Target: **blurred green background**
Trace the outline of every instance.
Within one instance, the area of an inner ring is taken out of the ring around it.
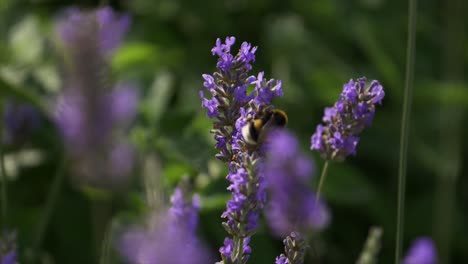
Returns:
[[[295,0],[289,1],[245,0],[131,0],[125,1],[101,1],[133,17],[130,32],[112,60],[113,72],[120,78],[132,80],[139,84],[141,99],[138,116],[128,136],[138,149],[139,163],[132,185],[123,192],[112,194],[97,190],[76,189],[66,178],[45,231],[39,252],[41,263],[98,263],[102,230],[96,231],[96,211],[113,217],[111,234],[146,211],[143,179],[157,179],[156,187],[166,199],[175,185],[185,174],[194,180],[195,189],[202,197],[200,234],[216,253],[226,234],[221,225],[221,215],[228,197],[225,165],[214,159],[213,139],[209,132],[212,124],[202,109],[198,91],[203,88],[201,74],[214,72],[216,61],[210,51],[217,37],[236,36],[238,46],[243,40],[259,47],[252,72],[265,71],[267,78],[282,79],[285,96],[274,103],[289,114],[289,127],[300,139],[303,150],[316,160],[316,182],[323,162],[317,154],[309,151],[310,138],[322,116],[324,107],[332,105],[349,79],[363,76],[381,81],[387,93],[382,107],[378,107],[373,126],[365,131],[358,146],[357,156],[332,165],[323,192],[332,211],[332,223],[320,236],[316,246],[323,263],[353,263],[358,258],[370,226],[381,226],[384,231],[379,263],[393,263],[396,221],[397,181],[400,125],[404,78],[407,30],[407,1],[369,0]],[[408,172],[404,248],[417,236],[431,236],[437,243],[441,263],[468,263],[468,189],[466,148],[468,95],[466,78],[468,58],[467,25],[468,4],[462,0],[419,1],[416,48],[415,80],[408,159]],[[53,25],[60,11],[69,6],[95,7],[102,3],[96,1],[20,0],[1,0],[0,31],[0,100],[13,97],[44,108],[62,87],[59,55],[54,47]],[[21,263],[27,263],[37,239],[37,234],[62,153],[57,146],[61,144],[53,125],[43,116],[43,124],[24,145],[3,148],[8,175],[8,227],[17,231]],[[251,263],[272,263],[282,250],[282,241],[270,236],[267,226],[263,221],[258,233],[253,237]]]

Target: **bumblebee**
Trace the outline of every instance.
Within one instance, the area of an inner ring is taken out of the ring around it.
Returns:
[[[246,143],[250,145],[255,145],[263,141],[266,135],[271,129],[276,128],[281,128],[287,125],[288,119],[286,113],[282,110],[276,109],[271,110],[267,110],[260,118],[252,120],[242,128],[242,135]]]

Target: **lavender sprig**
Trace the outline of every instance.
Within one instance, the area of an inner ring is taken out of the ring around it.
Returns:
[[[343,89],[338,101],[331,107],[325,108],[324,115],[322,119],[325,125],[319,124],[311,138],[311,150],[317,150],[326,161],[323,167],[317,191],[317,196],[319,196],[328,171],[329,161],[341,161],[345,160],[347,156],[356,154],[356,148],[359,141],[359,137],[366,126],[370,126],[373,120],[375,113],[375,104],[381,104],[385,94],[383,88],[378,81],[373,80],[366,89],[366,78],[364,77],[355,81],[351,79],[348,83],[343,86]]]
[[[303,264],[306,251],[307,244],[300,234],[296,232],[292,232],[290,235],[285,238],[283,242],[285,246],[284,248],[285,252],[275,259],[275,264]]]
[[[129,263],[136,264],[171,263],[178,264],[188,263],[203,264],[210,262],[210,255],[195,233],[198,220],[199,203],[198,196],[191,197],[180,188],[176,188],[171,199],[172,207],[163,212],[157,212],[151,217],[147,228],[138,227],[131,230],[124,234],[120,246],[120,250]]]
[[[375,79],[366,89],[366,78],[361,78],[355,81],[351,79],[348,83],[344,85],[343,90],[338,100],[333,107],[325,108],[323,119],[325,125],[319,124],[311,139],[311,149],[319,152],[324,159],[329,160],[342,161],[349,155],[355,155],[356,151],[356,147],[359,141],[359,136],[366,126],[370,126],[375,114],[375,104],[381,104],[385,94],[382,86]]]
[[[249,72],[252,68],[251,63],[255,61],[255,53],[257,48],[246,42],[242,43],[239,51],[235,56],[231,54],[231,48],[235,41],[235,37],[227,37],[223,44],[219,38],[211,52],[218,57],[217,71],[211,75],[204,74],[204,85],[212,97],[206,98],[203,91],[199,91],[202,98],[202,107],[207,109],[207,116],[214,119],[212,132],[216,141],[215,147],[219,152],[215,157],[229,164],[229,173],[226,178],[231,183],[228,188],[232,193],[232,198],[228,201],[226,210],[221,216],[227,220],[222,224],[232,238],[226,238],[220,252],[224,263],[246,263],[251,251],[248,245],[251,237],[257,229],[259,215],[264,205],[266,198],[263,175],[256,170],[261,157],[258,147],[246,144],[241,133],[242,128],[250,119],[258,117],[262,112],[271,107],[271,101],[274,97],[282,96],[281,82],[272,79],[267,81],[264,77],[264,73],[260,72],[257,76],[249,76]],[[253,92],[248,95],[247,90],[248,85],[255,85]]]
[[[330,220],[330,214],[326,205],[323,200],[317,202],[317,197],[308,186],[311,181],[314,169],[314,165],[311,159],[300,153],[299,144],[294,135],[284,129],[272,131],[268,136],[270,142],[267,146],[267,156],[262,168],[268,185],[269,197],[269,201],[266,210],[266,216],[271,229],[276,236],[283,237],[294,231],[305,233],[322,230],[327,226]]]
[[[55,108],[56,121],[63,135],[68,156],[72,161],[74,178],[77,182],[99,187],[114,188],[123,186],[127,180],[133,166],[133,151],[129,144],[119,138],[126,126],[132,119],[136,111],[138,97],[134,86],[127,83],[114,83],[110,78],[110,57],[118,46],[129,26],[129,17],[125,15],[117,15],[111,8],[106,7],[95,10],[82,11],[77,8],[68,9],[58,21],[56,30],[61,38],[66,57],[66,78],[64,90]]]

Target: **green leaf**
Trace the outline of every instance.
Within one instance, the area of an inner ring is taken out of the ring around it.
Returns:
[[[148,118],[152,124],[158,124],[167,107],[169,101],[174,87],[174,79],[172,74],[168,71],[163,70],[157,73],[152,84],[148,95],[145,101],[145,108],[146,114]]]
[[[231,197],[232,196],[228,193],[224,194],[220,194],[207,196],[201,196],[200,198],[201,210],[204,211],[218,210],[226,207],[226,203]]]
[[[9,37],[9,41],[13,57],[15,61],[21,64],[33,64],[40,60],[44,45],[43,40],[42,34],[40,31],[39,21],[37,17],[31,15],[26,17],[13,27],[10,33]]]
[[[154,66],[158,62],[159,58],[159,52],[156,46],[150,43],[138,42],[125,44],[119,49],[113,58],[111,64],[113,69],[114,69],[118,72],[122,72],[129,68],[137,66],[141,67],[145,65],[150,66]]]
[[[34,77],[40,82],[45,89],[46,90],[52,93],[57,93],[60,89],[61,84],[61,80],[56,69],[53,65],[43,65],[33,70],[33,73]]]

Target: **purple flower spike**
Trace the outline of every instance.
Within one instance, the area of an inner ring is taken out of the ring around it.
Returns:
[[[324,159],[342,161],[348,156],[356,154],[356,148],[359,141],[359,137],[366,126],[370,126],[375,114],[375,104],[381,104],[385,94],[382,86],[376,80],[372,81],[369,87],[365,88],[366,78],[361,78],[355,81],[351,80],[343,86],[343,90],[339,99],[334,106],[325,108],[323,119],[325,125],[319,124],[311,139],[311,149],[319,152]]]
[[[14,144],[19,145],[25,142],[32,134],[32,132],[40,126],[41,122],[39,113],[37,109],[30,105],[22,103],[18,103],[13,101],[7,101],[4,108],[3,117],[4,129],[5,127],[3,142],[7,144]]]
[[[97,21],[99,25],[99,35],[100,47],[103,52],[111,52],[119,46],[121,42],[128,30],[130,25],[130,16],[126,15],[118,15],[109,7],[104,7],[97,10],[96,13]]]
[[[198,224],[199,219],[198,214],[200,207],[200,199],[198,195],[193,196],[192,200],[188,202],[188,199],[182,189],[178,187],[176,188],[172,197],[171,198],[172,207],[170,208],[170,212],[171,216],[174,221],[179,223],[183,228],[189,232],[194,233]]]
[[[127,15],[118,15],[109,7],[104,7],[93,11],[85,12],[76,7],[73,7],[66,10],[63,14],[57,25],[57,31],[67,48],[79,48],[81,43],[87,39],[93,39],[101,53],[105,55],[111,55],[114,50],[118,47],[129,28],[130,24],[130,17]]]
[[[133,168],[133,149],[119,136],[123,135],[136,114],[138,98],[138,93],[135,86],[122,82],[114,82],[110,77],[109,56],[120,43],[129,25],[129,18],[125,15],[119,16],[109,8],[105,7],[97,10],[81,11],[77,8],[68,9],[57,23],[57,28],[62,38],[64,50],[68,56],[64,91],[58,99],[54,109],[57,125],[61,131],[64,140],[68,158],[72,161],[74,180],[78,183],[109,189],[118,189],[124,187],[128,180]]]
[[[276,258],[275,264],[303,264],[307,245],[304,239],[300,235],[298,232],[293,232],[283,240],[284,245],[285,245],[284,249],[285,253]]]
[[[120,242],[120,253],[132,264],[137,264],[168,263],[179,264],[188,263],[203,264],[212,262],[211,255],[202,242],[196,237],[196,229],[198,221],[198,212],[200,207],[198,195],[189,198],[187,192],[180,187],[177,187],[171,199],[172,207],[164,212],[156,212],[154,216],[149,219],[148,228],[135,228],[124,234]]]
[[[257,167],[261,160],[260,149],[249,145],[245,142],[241,132],[243,127],[252,119],[260,117],[266,109],[273,108],[271,104],[274,98],[283,95],[281,82],[272,79],[267,81],[264,77],[264,73],[260,72],[257,76],[250,75],[257,48],[246,42],[242,43],[237,55],[231,54],[232,47],[235,43],[235,37],[226,37],[224,44],[219,38],[211,51],[218,59],[216,72],[210,75],[206,74],[202,75],[204,80],[203,85],[211,96],[205,97],[205,92],[199,91],[202,99],[202,108],[206,109],[208,117],[214,119],[212,132],[216,141],[215,148],[219,151],[216,155],[217,158],[229,164],[229,173],[226,178],[230,183],[228,190],[232,192],[231,198],[226,205],[226,210],[221,216],[227,220],[222,225],[233,238],[225,238],[224,245],[220,249],[221,256],[225,263],[245,263],[249,257],[251,250],[249,246],[250,238],[256,231],[258,224],[258,219],[266,200],[266,195],[263,175]],[[248,87],[255,85],[253,92],[247,93]],[[243,250],[233,250],[242,246]]]
[[[434,243],[431,238],[426,237],[422,237],[413,241],[408,252],[402,263],[405,264],[437,264],[437,253],[436,248]]]
[[[266,214],[270,227],[275,235],[283,237],[293,231],[305,232],[322,230],[327,226],[330,220],[328,209],[323,201],[317,202],[315,194],[306,186],[311,180],[314,167],[313,162],[300,153],[297,139],[291,134],[284,129],[270,132],[267,156],[262,168],[267,184],[270,196],[269,202],[266,208]]]

